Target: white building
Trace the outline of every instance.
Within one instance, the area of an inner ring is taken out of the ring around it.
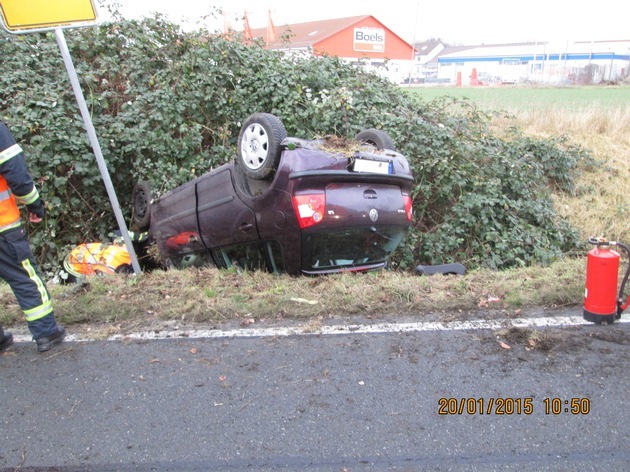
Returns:
[[[630,40],[624,41],[605,41],[550,43],[533,43],[445,48],[431,61],[424,64],[421,68],[425,75],[434,75],[438,82],[466,85],[475,85],[475,74],[478,82],[485,83],[497,82],[502,83],[528,82],[550,84],[595,84],[610,81],[624,80],[630,76]]]

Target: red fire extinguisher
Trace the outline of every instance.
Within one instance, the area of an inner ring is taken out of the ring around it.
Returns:
[[[587,257],[586,280],[583,315],[585,320],[600,324],[613,323],[615,319],[619,319],[624,310],[630,305],[630,295],[624,302],[623,297],[626,284],[630,275],[630,263],[622,283],[618,294],[617,289],[621,255],[610,247],[615,246],[625,250],[630,258],[630,247],[622,243],[607,240],[603,238],[590,238],[588,242],[596,247],[589,252]]]

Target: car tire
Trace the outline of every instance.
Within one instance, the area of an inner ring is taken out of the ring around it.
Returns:
[[[136,226],[138,230],[143,230],[148,228],[150,224],[151,212],[151,191],[149,183],[145,181],[139,181],[134,187],[132,194],[132,223]]]
[[[397,149],[393,141],[386,132],[381,130],[375,129],[370,128],[362,131],[356,135],[355,140],[362,144],[367,144],[371,145],[375,147],[379,150],[384,150],[386,149],[394,151]]]
[[[134,272],[132,266],[129,264],[122,264],[116,268],[115,271],[116,274],[133,274]]]
[[[274,115],[267,113],[254,113],[244,123],[239,134],[237,147],[238,153],[238,162],[247,176],[257,180],[268,180],[274,175],[279,163],[282,150],[281,143],[287,136],[286,130],[280,119]]]

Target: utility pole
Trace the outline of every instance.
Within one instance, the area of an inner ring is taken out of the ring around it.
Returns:
[[[412,45],[411,58],[411,63],[409,75],[408,80],[410,86],[411,84],[412,76],[415,63],[416,53],[415,49],[416,35],[417,26],[419,13],[419,0],[416,5],[416,12],[414,24],[413,35]]]

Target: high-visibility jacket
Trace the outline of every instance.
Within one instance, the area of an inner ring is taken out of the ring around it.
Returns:
[[[0,232],[19,226],[20,222],[20,213],[15,198],[8,185],[5,178],[0,175]]]
[[[27,170],[22,149],[15,141],[13,137],[4,124],[0,121],[0,232],[20,226],[20,213],[17,204],[31,205],[39,199],[39,194]]]
[[[70,274],[76,277],[83,275],[113,274],[122,269],[127,269],[131,267],[131,259],[129,253],[124,245],[97,243],[86,243],[78,246],[72,250],[64,260],[64,269]]]

